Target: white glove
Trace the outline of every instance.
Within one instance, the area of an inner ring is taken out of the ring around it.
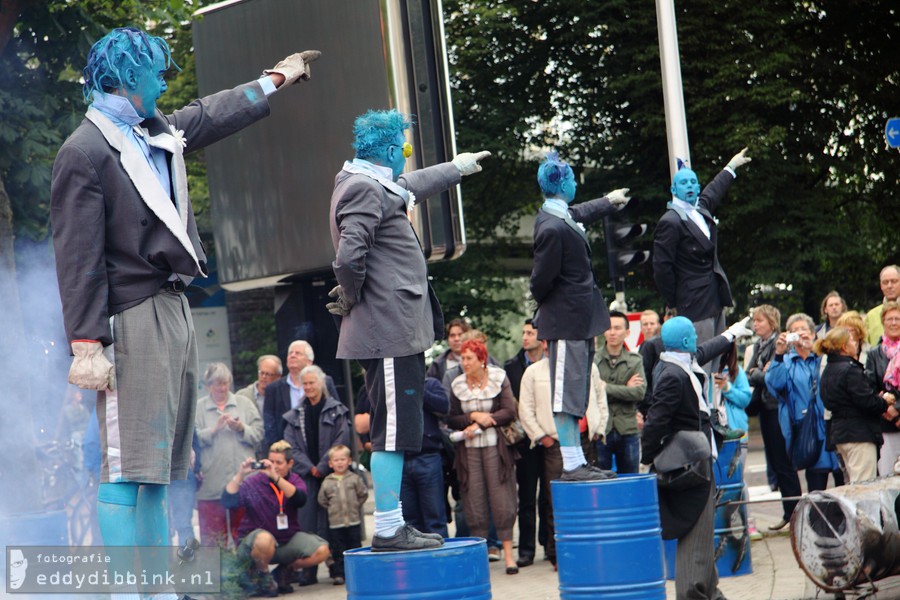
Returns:
[[[732,339],[751,336],[755,333],[747,327],[751,317],[748,316],[738,322],[733,324],[725,330],[725,334],[731,334]]]
[[[115,371],[114,366],[103,354],[103,345],[98,341],[87,340],[71,342],[74,358],[69,372],[68,381],[82,389],[98,390],[102,391],[107,390],[113,391],[115,387]]]
[[[308,81],[311,77],[309,63],[316,60],[321,56],[321,52],[317,50],[308,50],[299,53],[291,54],[275,65],[272,69],[264,70],[262,74],[267,75],[274,73],[282,74],[285,78],[284,87],[297,82],[300,79]]]
[[[751,158],[746,156],[747,149],[749,148],[745,147],[729,161],[727,166],[734,170],[748,163],[752,160]]]
[[[631,198],[627,196],[630,188],[621,188],[612,191],[605,195],[606,197],[612,205],[620,209],[625,207]]]
[[[343,292],[342,286],[337,285],[329,292],[328,296],[337,300],[326,304],[326,308],[329,313],[340,316],[346,316],[350,311],[353,305],[348,301]]]
[[[467,176],[482,171],[482,168],[479,162],[492,154],[488,150],[475,153],[463,153],[456,156],[452,161],[459,171],[462,176]]]

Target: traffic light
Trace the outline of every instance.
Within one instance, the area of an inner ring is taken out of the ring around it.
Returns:
[[[614,284],[623,278],[637,266],[648,261],[651,254],[647,251],[630,249],[630,244],[635,240],[647,232],[648,226],[644,224],[635,224],[622,221],[616,216],[605,216],[604,225],[608,267],[610,279]]]

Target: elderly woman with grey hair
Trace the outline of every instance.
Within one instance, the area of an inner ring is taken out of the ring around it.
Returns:
[[[836,485],[843,485],[843,479],[835,453],[826,449],[825,436],[824,408],[819,392],[820,370],[820,357],[811,352],[815,338],[815,325],[811,317],[803,313],[796,313],[787,318],[786,331],[781,333],[775,341],[774,357],[765,376],[765,382],[769,392],[779,401],[779,420],[789,455],[799,459],[796,452],[792,452],[792,444],[797,433],[792,426],[812,409],[817,415],[817,434],[822,446],[817,458],[809,456],[808,465],[794,464],[796,470],[804,470],[809,491],[826,489],[829,472],[833,474]]]
[[[327,511],[316,502],[322,480],[331,472],[328,455],[329,449],[336,445],[350,446],[350,420],[348,408],[337,399],[328,395],[325,373],[317,365],[308,365],[299,372],[304,395],[297,407],[283,414],[285,422],[284,439],[293,447],[294,472],[300,475],[307,487],[308,497],[312,499],[299,509],[299,522],[302,530],[326,538],[328,532]],[[305,568],[300,585],[315,583],[317,567]]]
[[[201,543],[207,546],[228,545],[230,539],[236,542],[237,527],[243,514],[243,509],[225,510],[220,501],[225,486],[246,458],[254,455],[255,448],[264,435],[263,423],[255,402],[231,392],[233,376],[227,366],[221,363],[211,363],[206,369],[203,380],[209,394],[199,400],[195,417],[195,425],[202,456],[201,467],[202,482],[197,492],[197,500]]]

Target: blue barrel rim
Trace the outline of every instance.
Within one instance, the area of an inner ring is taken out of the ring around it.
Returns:
[[[410,550],[373,551],[371,546],[367,546],[344,551],[345,556],[349,555],[372,554],[372,555],[385,556],[400,554],[408,555],[432,552],[436,552],[446,548],[447,550],[482,545],[486,545],[487,541],[483,538],[471,537],[461,537],[457,538],[445,538],[443,545],[435,548],[429,548]]]

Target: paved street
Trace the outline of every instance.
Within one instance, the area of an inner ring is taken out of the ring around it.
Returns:
[[[722,578],[720,587],[729,600],[767,600],[825,599],[835,597],[818,591],[799,567],[791,549],[790,538],[786,530],[777,534],[767,533],[766,528],[780,520],[781,506],[779,502],[750,504],[748,513],[764,536],[751,544],[753,574],[736,577]],[[514,576],[506,575],[502,561],[490,564],[492,596],[497,599],[548,600],[559,598],[559,579],[548,561],[539,561]],[[759,431],[751,431],[750,449],[744,477],[752,500],[780,498],[779,494],[771,492],[766,484],[764,455]],[[332,600],[347,598],[345,586],[333,586],[323,566],[320,570],[320,581],[318,585],[301,588],[284,598],[302,598],[310,600]],[[879,600],[900,599],[900,576],[881,582],[881,589],[874,598]],[[667,598],[675,599],[674,582],[667,581]],[[366,529],[371,532],[371,515]]]

